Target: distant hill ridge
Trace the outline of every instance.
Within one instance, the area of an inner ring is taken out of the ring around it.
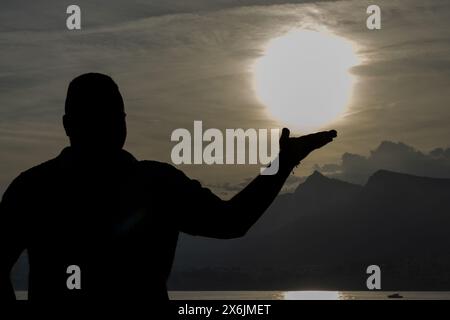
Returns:
[[[385,288],[416,290],[450,290],[450,179],[422,177],[385,170],[379,170],[372,175],[364,186],[329,178],[316,171],[297,187],[293,193],[280,195],[261,219],[244,238],[226,242],[208,239],[184,237],[179,249],[171,285],[180,288],[194,287],[206,289],[278,289],[311,287],[315,288],[365,290],[365,265],[373,263],[381,265],[387,270],[384,275]],[[189,281],[190,276],[197,280],[194,284]],[[176,279],[184,279],[182,284]],[[201,272],[207,268],[210,272]]]

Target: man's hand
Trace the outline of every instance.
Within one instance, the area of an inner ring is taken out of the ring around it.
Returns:
[[[290,133],[289,129],[283,128],[281,137],[280,138],[280,166],[291,171],[296,166],[314,150],[324,146],[333,140],[333,138],[337,137],[337,132],[334,130],[320,132],[299,137],[289,137]]]

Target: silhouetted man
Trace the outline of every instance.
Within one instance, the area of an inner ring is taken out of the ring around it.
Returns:
[[[22,173],[15,179],[4,194],[0,207],[0,297],[15,299],[9,276],[12,267],[24,249],[28,250],[30,266],[29,300],[43,300],[88,298],[146,300],[150,303],[164,305],[168,300],[166,284],[172,265],[179,232],[215,238],[229,239],[243,236],[265,211],[277,195],[293,168],[312,151],[325,145],[337,135],[335,131],[324,132],[297,138],[289,138],[289,131],[285,128],[280,139],[279,172],[272,176],[258,176],[248,186],[229,201],[224,201],[171,165],[154,161],[138,161],[129,153],[122,149],[126,138],[126,126],[123,100],[116,84],[106,75],[92,73],[79,76],[71,82],[68,89],[63,124],[71,143],[55,158]],[[67,282],[68,277],[67,268],[73,264],[81,268],[81,289],[68,290]]]

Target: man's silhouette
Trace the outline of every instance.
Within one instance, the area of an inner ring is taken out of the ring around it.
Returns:
[[[123,100],[117,86],[111,78],[103,74],[88,73],[75,78],[69,85],[63,121],[70,144],[55,158],[22,173],[15,179],[4,194],[0,207],[0,298],[15,299],[9,276],[12,267],[23,250],[28,249],[30,267],[29,300],[93,298],[145,299],[150,303],[164,305],[168,300],[166,284],[172,265],[179,232],[222,239],[242,237],[264,212],[277,195],[293,168],[312,151],[325,145],[337,135],[335,131],[323,132],[298,138],[289,138],[289,130],[284,129],[280,141],[279,172],[272,176],[258,176],[248,186],[229,201],[224,201],[171,165],[154,161],[138,161],[129,153],[122,149],[126,138],[126,126]],[[67,267],[77,265],[81,270],[81,290],[69,290],[66,284],[68,278]]]

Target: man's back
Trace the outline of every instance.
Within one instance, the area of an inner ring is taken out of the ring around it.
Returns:
[[[166,164],[148,161],[140,162],[124,151],[105,162],[95,162],[87,157],[77,158],[67,147],[59,157],[31,169],[20,175],[5,194],[4,205],[14,207],[14,225],[21,229],[22,246],[28,249],[30,262],[30,299],[74,297],[99,298],[126,294],[127,298],[139,299],[150,298],[159,300],[167,299],[165,286],[175,251],[178,234],[176,218],[178,214],[180,201],[175,201],[177,180],[180,184],[180,176],[176,169]],[[72,264],[81,268],[81,290],[69,290],[66,285],[67,269]]]

